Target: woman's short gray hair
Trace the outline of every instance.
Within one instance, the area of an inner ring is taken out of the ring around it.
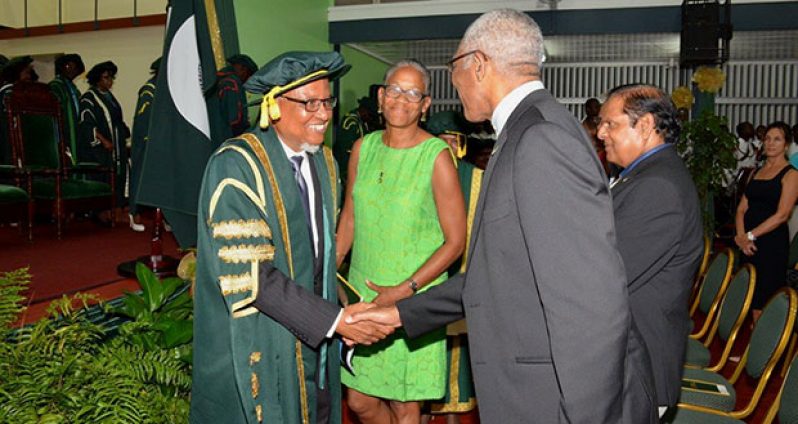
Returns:
[[[431,78],[429,70],[420,61],[413,59],[402,59],[389,68],[386,72],[384,78],[384,83],[387,84],[388,80],[392,77],[397,70],[404,67],[410,67],[416,70],[422,75],[424,86],[424,92],[428,94],[430,87],[430,80]]]
[[[525,13],[512,9],[498,9],[483,14],[468,27],[460,43],[460,51],[480,50],[492,60],[496,62],[499,69],[505,71],[514,66],[534,66],[536,74],[540,72],[544,51],[543,37],[539,27],[535,21]]]

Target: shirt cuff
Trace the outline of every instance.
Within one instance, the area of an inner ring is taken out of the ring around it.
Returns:
[[[334,322],[331,327],[328,331],[326,335],[327,338],[332,338],[335,333],[336,328],[342,317],[344,310],[345,309],[341,308]]]

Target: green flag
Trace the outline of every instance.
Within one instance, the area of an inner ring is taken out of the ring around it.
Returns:
[[[167,26],[162,58],[159,70],[137,198],[137,203],[161,208],[181,247],[196,245],[196,221],[198,196],[204,169],[209,156],[222,141],[219,105],[215,94],[216,72],[225,66],[224,58],[239,52],[232,2],[221,0],[181,0],[169,2],[167,17]]]

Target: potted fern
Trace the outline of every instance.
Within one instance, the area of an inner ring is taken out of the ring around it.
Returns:
[[[689,88],[680,86],[672,94],[673,103],[679,108],[688,108],[693,104],[693,119],[683,124],[681,136],[677,148],[692,176],[701,202],[705,234],[712,236],[717,226],[714,211],[714,196],[721,192],[727,173],[736,167],[734,152],[737,142],[736,137],[730,131],[727,118],[714,114],[714,97],[725,83],[725,75],[718,67],[700,67],[693,75],[694,91],[698,100],[695,104]]]

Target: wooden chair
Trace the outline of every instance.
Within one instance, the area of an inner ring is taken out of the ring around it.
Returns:
[[[113,170],[94,166],[69,168],[70,161],[66,156],[61,108],[46,84],[36,83],[16,83],[7,102],[8,120],[11,124],[9,130],[11,141],[13,161],[18,173],[28,173],[32,176],[31,195],[38,203],[49,204],[57,224],[57,234],[60,239],[64,219],[67,210],[74,211],[113,209],[115,205]],[[108,183],[85,179],[86,174],[107,174]]]
[[[32,240],[32,233],[33,211],[34,207],[33,200],[26,190],[14,185],[4,184],[0,184],[0,222],[16,223],[23,224],[27,227],[27,234],[28,240]]]

